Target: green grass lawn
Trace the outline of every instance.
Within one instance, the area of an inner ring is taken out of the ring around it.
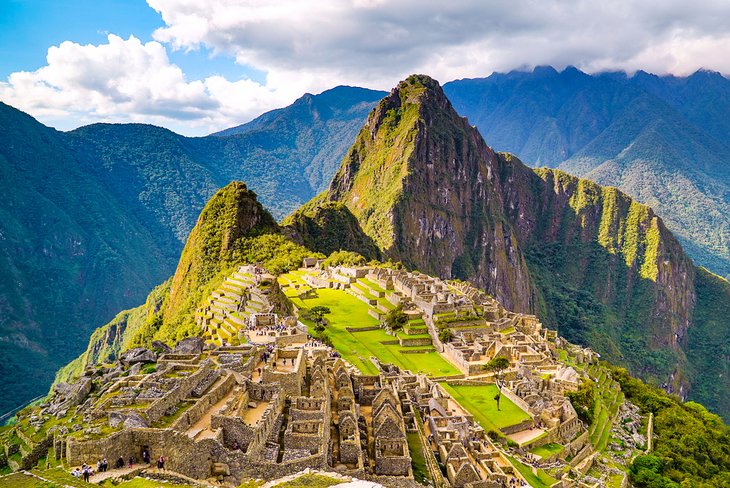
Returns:
[[[558,480],[550,476],[542,469],[538,469],[536,474],[532,472],[532,468],[522,463],[513,457],[508,455],[507,456],[510,462],[533,488],[548,488]]]
[[[407,349],[397,345],[384,345],[383,342],[396,341],[396,337],[390,336],[382,329],[358,332],[348,332],[346,328],[364,328],[378,326],[379,322],[368,314],[370,306],[345,291],[325,288],[316,290],[312,298],[295,298],[291,300],[298,306],[309,308],[319,305],[329,307],[332,312],[325,317],[329,324],[326,331],[337,351],[347,360],[365,374],[377,374],[377,368],[368,359],[372,356],[377,357],[380,361],[394,364],[399,367],[417,373],[423,373],[435,376],[448,376],[461,374],[459,370],[435,351],[426,353],[412,354],[404,354],[400,351]],[[303,321],[309,326],[314,325]],[[421,346],[414,349],[425,348]]]
[[[529,415],[502,394],[500,401],[500,408],[499,412],[494,398],[498,391],[496,385],[473,386],[455,386],[449,385],[445,382],[440,382],[441,386],[460,404],[472,414],[475,420],[486,430],[498,430],[503,427],[511,426],[530,419]]]
[[[43,470],[32,470],[32,472],[42,478],[51,482],[57,486],[66,486],[79,487],[90,486],[81,479],[74,477],[67,471],[60,467],[58,468]],[[1,482],[0,482],[0,486],[4,486]]]
[[[372,281],[366,278],[361,278],[357,281],[362,282],[362,283],[375,291],[379,292],[384,293],[387,291],[379,285]]]
[[[412,461],[412,466],[414,479],[418,482],[425,485],[430,479],[429,474],[424,455],[421,441],[418,432],[407,432],[407,440]]]
[[[548,443],[541,446],[531,449],[530,452],[543,458],[546,458],[558,453],[563,450],[563,446],[557,443]]]
[[[47,488],[49,484],[28,475],[21,473],[16,473],[0,478],[0,486],[4,488]]]
[[[175,488],[194,488],[193,486],[184,484],[161,483],[162,482],[140,477],[135,477],[135,478],[115,484],[110,481],[106,481],[99,486],[106,488],[158,488],[167,486],[171,486]]]
[[[343,481],[322,475],[308,474],[299,477],[293,480],[275,485],[273,488],[324,488],[343,483]]]

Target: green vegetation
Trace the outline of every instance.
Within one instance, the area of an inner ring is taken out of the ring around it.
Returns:
[[[329,255],[327,262],[328,266],[363,264],[366,259],[377,259],[381,257],[381,253],[371,238],[366,235],[355,217],[343,203],[323,201],[324,195],[320,195],[300,208],[294,213],[285,219],[282,224],[287,231],[291,231],[307,247]]]
[[[508,460],[530,485],[534,488],[549,488],[552,484],[557,482],[557,480],[549,475],[542,469],[538,469],[536,474],[532,472],[532,469],[511,456],[507,455]]]
[[[547,458],[554,455],[559,453],[563,450],[563,446],[557,443],[548,443],[541,446],[531,449],[530,452],[543,458]]]
[[[398,331],[402,329],[408,322],[408,317],[403,310],[402,304],[400,304],[394,308],[387,313],[384,321],[384,325],[388,328],[393,331]]]
[[[4,488],[55,488],[60,485],[55,485],[40,480],[24,473],[15,473],[10,475],[0,478],[0,485]]]
[[[379,321],[368,314],[369,305],[342,290],[327,289],[308,290],[298,294],[289,286],[284,292],[294,305],[301,309],[310,309],[317,306],[325,306],[331,310],[328,319],[329,324],[326,329],[326,335],[340,354],[365,374],[377,374],[377,369],[369,358],[373,356],[386,363],[390,363],[413,372],[420,372],[435,376],[444,376],[459,375],[459,370],[444,359],[431,347],[431,351],[423,353],[403,353],[407,351],[423,349],[423,347],[406,347],[383,343],[392,342],[395,338],[379,328]],[[281,281],[294,282],[299,279],[294,272],[281,277]],[[365,329],[377,326],[377,329],[357,331],[356,329]],[[308,325],[315,327],[312,321],[303,320]]]
[[[412,467],[414,479],[421,484],[426,484],[430,480],[430,476],[424,455],[423,447],[418,432],[408,432],[406,435],[410,454],[412,461]]]
[[[160,488],[161,484],[160,481],[140,477],[136,477],[129,480],[126,480],[119,483],[105,482],[101,484],[102,488]],[[176,488],[196,488],[190,485],[176,483],[172,486]]]
[[[654,428],[655,436],[653,450],[649,455],[639,456],[633,461],[629,473],[633,484],[639,488],[670,487],[688,486],[702,488],[730,486],[730,428],[716,415],[709,412],[702,406],[694,402],[683,403],[675,397],[667,394],[662,390],[631,377],[625,369],[610,367],[613,377],[620,385],[627,398],[639,406],[645,414],[652,412],[654,416]]]
[[[495,373],[499,382],[503,381],[502,380],[502,374],[504,370],[510,368],[510,363],[508,359],[504,357],[494,357],[482,366],[482,369],[485,371]],[[499,404],[499,400],[497,400],[498,406]]]
[[[499,410],[495,398],[499,391],[496,385],[474,386],[450,385],[444,381],[439,384],[461,405],[473,415],[476,422],[486,430],[498,430],[503,427],[511,426],[530,419],[529,415],[506,397],[502,397]]]
[[[314,474],[307,474],[302,476],[298,477],[293,480],[274,485],[272,488],[324,488],[343,483],[342,480],[337,479],[322,475]]]
[[[595,399],[593,382],[589,381],[583,381],[580,386],[578,391],[574,392],[567,392],[566,395],[570,400],[579,418],[588,425],[592,425],[594,418]]]
[[[389,213],[394,203],[401,197],[403,181],[409,170],[407,162],[414,150],[415,134],[420,117],[421,102],[418,96],[428,90],[426,86],[435,83],[426,77],[412,76],[400,83],[395,94],[382,100],[368,118],[372,122],[361,130],[335,177],[326,199],[350,203],[353,196],[357,196],[357,204],[348,207],[360,223],[365,233],[370,236],[380,249],[390,249],[393,244],[393,223]],[[368,127],[377,127],[377,133],[372,136]]]

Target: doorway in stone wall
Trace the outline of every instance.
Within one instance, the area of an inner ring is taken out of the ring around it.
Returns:
[[[151,452],[148,445],[143,445],[140,449],[140,458],[142,463],[145,464],[150,464],[152,459]]]

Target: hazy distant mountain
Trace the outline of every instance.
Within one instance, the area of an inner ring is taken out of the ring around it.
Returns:
[[[717,73],[700,71],[686,78],[669,76],[661,77],[640,72],[629,78],[623,73],[588,75],[572,67],[560,72],[548,67],[541,67],[529,72],[494,74],[487,78],[453,81],[443,87],[459,113],[468,117],[495,149],[512,152],[530,165],[556,167],[605,185],[616,186],[657,211],[696,261],[721,274],[730,275],[730,81]]]

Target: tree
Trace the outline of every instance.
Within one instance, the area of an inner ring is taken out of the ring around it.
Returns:
[[[315,323],[315,330],[319,327],[324,327],[324,316],[331,313],[330,308],[325,306],[316,306],[309,309],[309,315]]]
[[[402,304],[399,305],[387,313],[384,321],[384,325],[393,331],[401,330],[408,322],[408,317],[404,312]]]
[[[453,337],[453,334],[449,328],[444,328],[439,331],[438,336],[439,340],[443,343],[449,342]]]
[[[497,376],[497,385],[499,389],[501,386],[502,376],[502,372],[506,369],[510,367],[510,363],[508,359],[504,357],[494,357],[490,361],[483,365],[482,369],[485,371],[495,373]]]

